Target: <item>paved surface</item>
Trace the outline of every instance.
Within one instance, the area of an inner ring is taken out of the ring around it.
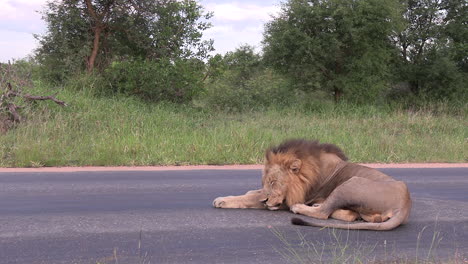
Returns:
[[[468,168],[419,169],[380,169],[384,172],[408,183],[414,202],[410,223],[390,232],[329,230],[310,227],[296,227],[289,224],[292,214],[288,212],[273,212],[261,210],[232,210],[211,208],[213,198],[224,195],[237,194],[260,187],[261,172],[257,170],[226,170],[110,172],[26,173],[0,172],[0,263],[90,263],[244,263],[288,263],[297,258],[288,259],[288,244],[304,258],[310,258],[317,262],[320,258],[313,253],[302,252],[302,248],[315,246],[325,262],[331,257],[337,258],[336,248],[348,248],[348,254],[365,254],[359,258],[365,260],[375,256],[380,260],[392,258],[424,258],[430,253],[443,260],[449,259],[464,263],[468,249]]]

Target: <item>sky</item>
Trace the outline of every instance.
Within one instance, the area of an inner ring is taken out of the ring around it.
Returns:
[[[215,53],[223,54],[228,51],[231,51],[243,44],[249,44],[259,48],[261,44],[264,23],[271,19],[271,15],[276,14],[279,10],[280,0],[239,0],[235,1],[221,0],[199,0],[206,10],[214,12],[214,17],[210,20],[213,26],[204,33],[204,39],[214,39]],[[32,34],[44,34],[46,31],[46,26],[41,18],[41,14],[37,11],[41,11],[47,0],[0,0],[0,62],[6,62],[12,59],[18,59],[23,58],[31,54],[38,44]]]

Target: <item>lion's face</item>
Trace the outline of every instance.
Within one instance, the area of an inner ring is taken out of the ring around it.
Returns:
[[[277,163],[267,162],[265,166],[262,179],[263,189],[267,197],[263,202],[269,210],[277,210],[284,206],[285,204],[289,206],[287,203],[288,190],[297,175],[300,171],[301,161],[297,159],[293,160],[294,161],[279,164]]]

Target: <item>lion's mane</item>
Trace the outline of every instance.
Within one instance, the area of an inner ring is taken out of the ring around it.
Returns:
[[[289,206],[299,203],[305,203],[309,193],[313,192],[325,175],[322,175],[323,166],[321,156],[324,154],[332,154],[336,157],[344,161],[348,160],[348,159],[341,149],[335,145],[331,144],[321,144],[317,141],[311,141],[299,139],[295,139],[286,141],[278,146],[269,148],[266,152],[266,167],[276,164],[286,167],[289,167],[290,163],[298,159],[302,162],[300,172],[297,177],[291,177],[288,187],[286,199],[286,204]]]

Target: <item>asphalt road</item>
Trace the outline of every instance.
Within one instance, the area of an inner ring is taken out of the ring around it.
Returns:
[[[413,199],[413,208],[409,224],[388,232],[332,230],[309,227],[296,227],[289,224],[292,214],[285,211],[215,209],[210,205],[215,197],[232,194],[241,194],[248,190],[260,187],[261,172],[257,170],[224,171],[218,170],[135,172],[20,173],[0,173],[0,263],[85,263],[89,264],[104,263],[293,263],[302,258],[307,264],[321,259],[325,262],[341,257],[338,250],[347,251],[346,256],[355,255],[365,261],[375,258],[379,260],[425,258],[429,255],[441,260],[454,260],[458,263],[467,263],[468,241],[468,168],[432,169],[380,169],[384,172],[408,183]],[[298,256],[292,257],[288,249],[298,252]],[[317,249],[317,253],[306,251],[308,247]]]

